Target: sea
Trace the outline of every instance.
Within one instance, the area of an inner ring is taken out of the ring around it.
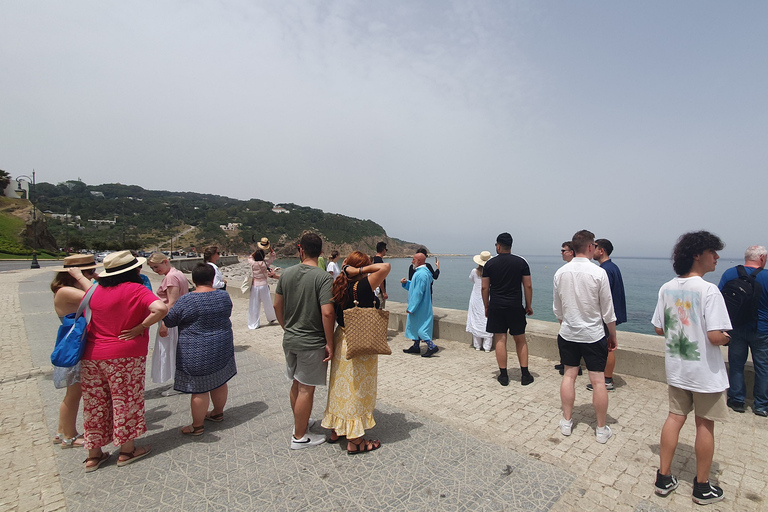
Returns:
[[[675,276],[670,258],[635,258],[617,257],[612,259],[620,269],[623,277],[627,304],[627,322],[618,326],[619,331],[654,334],[651,319],[656,305],[659,287]],[[472,286],[469,273],[476,267],[471,256],[439,256],[441,276],[433,283],[433,304],[437,307],[467,311]],[[556,322],[552,307],[554,273],[564,263],[559,255],[522,255],[528,261],[531,271],[533,291],[533,319]],[[386,282],[389,300],[407,303],[407,291],[403,289],[399,282],[402,277],[406,277],[412,258],[385,258],[393,267]],[[705,279],[717,285],[724,270],[736,265],[743,264],[743,260],[721,258],[718,262],[717,270],[705,275]],[[298,263],[297,259],[284,259],[275,261],[276,266],[287,267]],[[435,267],[435,258],[431,256],[427,261]]]

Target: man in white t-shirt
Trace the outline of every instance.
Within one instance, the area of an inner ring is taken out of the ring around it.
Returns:
[[[704,275],[715,270],[719,256],[716,251],[722,250],[725,244],[715,235],[705,231],[682,234],[673,250],[673,268],[678,276],[661,287],[655,312],[652,320],[656,333],[665,337],[665,363],[669,394],[669,414],[662,429],[660,444],[660,463],[655,485],[655,493],[660,496],[667,496],[678,487],[677,478],[671,474],[671,465],[678,442],[679,433],[690,411],[694,410],[696,431],[695,445],[696,461],[696,475],[693,488],[693,501],[699,504],[713,503],[723,499],[723,489],[708,482],[714,450],[714,421],[724,421],[727,416],[726,393],[728,378],[720,347],[731,340],[725,331],[732,328],[724,300],[717,286],[704,280]]]
[[[339,251],[333,250],[330,257],[328,264],[327,262],[326,270],[331,276],[334,280],[340,274],[340,270],[338,266],[337,262],[336,262],[339,256]]]

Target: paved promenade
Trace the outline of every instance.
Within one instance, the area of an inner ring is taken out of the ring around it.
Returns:
[[[515,355],[510,356],[510,387],[499,387],[494,356],[448,340],[436,340],[441,351],[431,360],[401,353],[410,343],[399,335],[392,338],[393,356],[380,358],[376,427],[369,434],[384,443],[380,451],[351,458],[337,444],[296,451],[288,450],[292,419],[288,402],[288,384],[284,379],[280,326],[268,326],[252,332],[246,328],[247,299],[233,294],[238,374],[231,382],[225,422],[206,425],[206,435],[192,439],[179,435],[179,429],[190,422],[188,396],[161,397],[168,385],[146,387],[148,432],[137,444],[152,444],[153,454],[131,466],[116,468],[116,455],[96,473],[83,474],[84,450],[63,450],[51,444],[62,392],[53,388],[49,358],[58,321],[52,309],[49,272],[25,270],[0,273],[0,304],[5,326],[0,364],[0,511],[11,510],[455,510],[639,510],[697,510],[690,497],[694,466],[692,418],[682,432],[673,470],[681,479],[680,488],[667,499],[655,497],[652,486],[658,459],[658,435],[666,413],[666,385],[643,379],[617,376],[617,390],[610,394],[609,421],[615,436],[605,446],[595,443],[591,395],[584,387],[587,377],[578,378],[574,433],[567,439],[558,432],[560,376],[552,369],[553,361],[533,357],[529,365],[537,381],[526,387],[520,387]],[[717,426],[713,477],[726,491],[726,501],[707,507],[711,510],[766,510],[768,422],[751,414],[731,414],[727,423]],[[325,388],[318,388],[313,417],[321,417],[325,402]]]

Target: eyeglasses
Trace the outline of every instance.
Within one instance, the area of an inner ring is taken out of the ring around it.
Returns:
[[[569,249],[561,249],[561,253],[570,252],[572,251]]]

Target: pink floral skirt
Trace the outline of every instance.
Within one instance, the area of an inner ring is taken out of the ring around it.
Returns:
[[[82,360],[80,376],[84,411],[84,430],[85,448],[93,449],[105,446],[112,442],[118,447],[126,442],[137,438],[146,432],[144,392],[145,388],[146,356],[104,360]]]

